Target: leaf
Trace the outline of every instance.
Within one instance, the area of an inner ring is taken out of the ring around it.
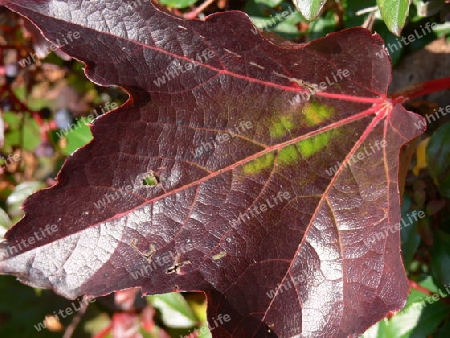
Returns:
[[[413,257],[420,243],[420,236],[418,233],[418,222],[414,220],[407,226],[402,226],[400,231],[401,239],[401,251],[403,255],[403,262],[405,267],[408,272],[413,261]],[[403,195],[402,212],[402,219],[406,220],[412,203],[411,198],[407,195]]]
[[[170,326],[176,328],[188,328],[194,326],[196,323],[197,319],[195,315],[190,308],[188,304],[181,294],[177,293],[173,293],[171,294],[167,294],[151,296],[151,304],[161,312],[162,320],[166,326]]]
[[[448,286],[450,283],[450,243],[450,235],[440,230],[438,230],[435,235],[432,250],[432,259],[431,264],[432,272],[433,276],[440,286]]]
[[[123,106],[96,119],[92,127],[93,140],[70,156],[57,176],[58,184],[31,196],[24,202],[25,217],[6,234],[6,242],[0,243],[0,270],[36,287],[50,288],[70,299],[82,294],[98,296],[122,289],[140,286],[146,295],[178,291],[204,291],[208,297],[208,321],[214,337],[339,337],[360,333],[392,311],[402,309],[409,289],[401,260],[398,230],[373,243],[366,241],[383,227],[392,227],[400,221],[400,199],[398,181],[400,147],[424,131],[413,126],[424,120],[386,97],[391,71],[390,59],[376,56],[383,50],[383,40],[363,28],[351,29],[302,45],[277,40],[278,46],[258,33],[246,14],[236,11],[209,16],[204,22],[182,20],[147,3],[131,14],[123,1],[2,1],[8,7],[31,19],[51,42],[79,31],[80,37],[61,49],[86,64],[86,75],[99,85],[120,85],[132,96]],[[5,257],[20,240],[29,245]],[[39,241],[24,242],[41,231],[46,231]],[[143,184],[149,176],[156,184]],[[180,74],[171,76],[174,67]]]
[[[161,0],[160,3],[168,6],[172,8],[184,8],[188,7],[196,2],[196,0]],[[133,7],[135,6],[131,5],[129,5]]]
[[[409,13],[409,7],[411,0],[377,0],[376,2],[380,10],[381,15],[386,25],[391,32],[396,35],[400,37],[401,31],[404,26]]]
[[[438,13],[442,8],[445,4],[445,0],[433,0],[425,2],[421,0],[417,0],[417,14],[421,16],[432,16]]]
[[[292,40],[300,39],[299,38],[302,34],[299,30],[301,23],[306,21],[292,4],[288,4],[284,2],[279,5],[275,2],[270,4],[270,1],[265,5],[256,2],[252,0],[246,2],[244,10],[249,15],[253,22],[260,30],[273,32],[287,39]],[[270,7],[277,7],[275,10]]]
[[[416,290],[412,289],[411,293],[405,306],[401,311],[391,318],[381,321],[364,333],[363,338],[410,338],[415,337],[417,338],[426,337],[433,332],[448,313],[448,307],[441,302],[433,300],[431,296],[428,296],[423,293]],[[424,281],[419,285],[424,286]]]
[[[7,206],[9,215],[14,218],[22,215],[23,213],[20,207],[26,198],[32,194],[36,191],[43,188],[45,186],[42,182],[38,181],[27,181],[16,186],[14,191],[9,195],[6,201]]]
[[[430,175],[441,193],[446,197],[450,197],[450,174],[449,176],[450,168],[450,124],[446,123],[438,128],[431,137],[427,145],[426,152],[426,161],[428,165]]]
[[[4,148],[11,148],[15,146],[20,146],[23,142],[23,149],[29,151],[34,151],[37,146],[41,143],[39,126],[35,120],[27,114],[24,119],[23,124],[24,122],[23,131],[20,126],[21,122],[20,116],[15,113],[11,112],[6,112],[4,115],[4,119],[6,123],[8,123],[9,128],[11,131],[5,133],[5,141]]]
[[[303,16],[306,19],[311,21],[318,17],[323,7],[326,2],[325,0],[293,0],[293,3]]]
[[[8,214],[1,208],[0,209],[0,232],[3,236],[5,230],[10,228],[12,224]]]
[[[268,6],[266,7],[274,8],[283,4],[283,1],[281,0],[253,0],[255,1],[250,1],[246,2],[246,6],[250,5],[248,4],[250,3],[254,5],[255,4],[262,4]],[[246,13],[248,13],[247,10]]]
[[[2,114],[0,116],[0,147],[4,147],[4,129],[5,129],[3,117],[3,111]]]
[[[67,145],[63,148],[62,152],[67,155],[69,155],[77,149],[86,144],[92,139],[92,136],[88,126],[86,124],[78,122],[78,127],[73,129],[69,131],[68,135],[66,137]]]
[[[316,39],[320,37],[326,36],[328,34],[332,32],[336,29],[336,24],[334,14],[332,11],[328,12],[322,17],[318,20],[315,21],[311,23],[310,28],[310,32],[309,36],[311,40]]]

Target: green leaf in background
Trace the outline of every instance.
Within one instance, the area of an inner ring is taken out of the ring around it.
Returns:
[[[299,22],[307,22],[305,20],[292,4],[282,3],[278,10],[276,11],[270,8],[265,4],[257,4],[253,1],[247,1],[246,7],[253,22],[260,30],[274,32],[287,39],[294,40],[298,38],[302,33],[299,32],[298,25]],[[270,11],[270,17],[267,19],[267,12]]]
[[[184,298],[180,293],[165,293],[167,294],[153,295],[148,297],[149,302],[157,309],[160,311],[162,320],[165,325],[175,328],[188,328],[193,327],[197,325],[198,319],[193,312],[187,302]]]
[[[0,276],[0,291],[2,295],[0,299],[0,313],[2,318],[2,322],[0,326],[0,337],[37,337],[48,338],[61,336],[61,334],[53,333],[46,329],[42,329],[38,332],[34,326],[42,322],[46,315],[51,315],[53,311],[64,307],[65,303],[61,302],[57,296],[45,290],[41,294],[37,294],[34,290],[18,282],[15,277],[9,276]]]
[[[389,319],[386,318],[376,324],[364,333],[363,338],[422,338],[428,336],[428,334],[434,331],[445,317],[450,309],[449,307],[440,301],[436,301],[431,297],[413,288],[405,306],[401,311]],[[431,277],[418,284],[433,291],[437,291],[437,288],[433,285]]]
[[[93,137],[92,136],[90,129],[88,125],[83,123],[76,123],[76,127],[71,130],[65,137],[68,144],[62,149],[63,154],[68,155],[72,153],[77,149],[85,145],[91,141]]]
[[[433,334],[433,338],[448,338],[450,330],[450,321],[447,321],[444,325],[439,328],[436,333]]]
[[[20,184],[16,186],[14,191],[7,198],[6,202],[8,209],[8,214],[13,218],[17,218],[23,216],[23,211],[21,208],[23,201],[29,196],[36,191],[45,187],[44,183],[40,181],[29,181]]]
[[[59,338],[63,337],[63,332],[51,331],[41,326],[46,316],[58,314],[58,311],[70,307],[80,308],[80,300],[69,300],[57,295],[49,290],[33,289],[24,284],[20,283],[14,276],[2,276],[0,278],[0,316],[1,320],[0,327],[0,337],[5,338],[21,337],[26,338]],[[91,303],[88,308],[72,337],[81,338],[88,338],[93,337],[85,327],[85,320],[98,317],[100,313],[95,303]],[[64,316],[59,315],[60,323],[66,327],[72,322],[76,315],[74,314]]]
[[[22,120],[21,116],[17,113],[13,112],[5,112],[3,116],[5,122],[8,126],[9,131],[5,133],[4,149],[9,153],[14,146],[20,147],[26,151],[33,152],[40,143],[41,143],[40,128],[36,121],[26,113],[24,120],[23,134],[21,128]],[[21,147],[23,142],[23,148]]]
[[[197,330],[198,334],[198,338],[212,338],[212,335],[209,329],[207,324],[205,323]]]
[[[352,0],[342,0],[344,11],[344,23],[345,27],[362,26],[364,22],[371,13],[367,13],[359,15],[356,14],[363,10],[370,8],[374,8],[376,5],[376,0],[362,0],[358,1]]]
[[[412,21],[403,31],[402,36],[406,39],[408,36],[413,35],[419,36],[420,38],[415,39],[411,42],[409,42],[405,47],[409,53],[423,48],[427,45],[433,42],[437,37],[435,30],[438,26],[435,22],[431,22],[427,17],[426,19],[417,21],[413,23]],[[423,28],[427,25],[433,24],[434,28],[430,27],[430,32]]]
[[[413,261],[413,257],[420,243],[421,239],[418,233],[418,222],[413,220],[413,223],[407,226],[402,226],[400,231],[401,233],[401,249],[403,257],[404,265],[408,272]],[[411,210],[412,200],[406,192],[404,195],[402,207],[402,218],[406,220],[408,215]]]
[[[439,127],[433,134],[428,144],[426,153],[429,172],[440,192],[446,197],[450,197],[450,122]]]
[[[84,331],[88,332],[89,333],[89,337],[95,337],[95,334],[99,332],[104,329],[110,325],[111,319],[106,313],[99,313],[95,316],[88,317],[88,316],[84,317],[86,321],[84,324]],[[92,306],[90,306],[91,307],[87,307],[89,312],[92,308]]]
[[[167,6],[171,8],[186,8],[195,3],[198,0],[160,0],[159,3]]]
[[[292,3],[283,2],[275,9],[271,7],[275,2],[268,0],[248,0],[245,5],[244,10],[250,17],[252,21],[259,30],[273,32],[287,39],[293,40],[297,40],[300,36],[306,34],[299,31],[299,22],[307,22],[300,14]],[[258,30],[255,29],[251,31],[256,35]]]
[[[386,25],[391,32],[398,36],[400,36],[401,31],[405,24],[409,11],[410,0],[377,0],[377,4],[380,10],[381,15]]]
[[[442,231],[438,230],[434,237],[434,241],[433,246],[431,249],[432,257],[431,266],[432,274],[435,280],[441,288],[446,287],[444,286],[450,287],[450,235]]]
[[[416,325],[410,334],[408,338],[420,338],[427,337],[437,329],[441,322],[448,314],[450,310],[450,307],[446,305],[441,301],[436,301],[431,304],[427,304],[422,312]]]
[[[283,0],[255,0],[254,2],[257,4],[263,4],[269,7],[274,8],[282,4]]]
[[[325,0],[293,0],[293,2],[305,19],[310,20],[310,21],[314,19],[319,15],[321,10],[323,6],[326,2]]]
[[[12,222],[9,217],[7,213],[1,208],[0,209],[0,235],[3,236],[6,230],[10,228],[12,226]]]
[[[417,7],[417,11],[418,15],[423,16],[431,16],[437,13],[441,10],[445,3],[445,0],[433,0],[429,1],[415,0],[414,2]]]
[[[310,27],[309,40],[314,40],[325,36],[329,33],[335,31],[336,27],[336,22],[334,13],[331,11],[329,11],[319,19],[311,23]]]
[[[447,38],[447,42],[450,42],[448,37],[450,34],[450,22],[445,22],[442,24],[438,24],[433,30],[436,35],[437,38],[445,37]],[[449,14],[450,12],[450,5],[449,7]]]

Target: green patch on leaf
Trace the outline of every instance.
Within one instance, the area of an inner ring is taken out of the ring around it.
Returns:
[[[298,159],[299,156],[298,151],[294,145],[290,145],[282,149],[279,153],[278,160],[280,164],[290,164],[294,162]]]
[[[278,157],[278,162],[281,164],[291,164],[296,162],[299,158],[300,153],[303,158],[307,158],[313,155],[321,150],[327,146],[331,138],[331,130],[320,134],[316,136],[308,138],[299,142],[294,145],[290,145],[280,150]]]
[[[334,108],[323,104],[316,103],[312,103],[308,102],[304,107],[302,111],[305,117],[307,126],[312,127],[310,126],[315,126],[323,122],[333,116],[334,112]]]
[[[157,175],[152,171],[150,171],[147,176],[143,179],[143,185],[152,186],[154,186],[160,183],[160,180],[158,175]]]
[[[254,160],[244,166],[243,169],[244,174],[255,174],[259,173],[265,169],[272,167],[274,163],[274,155],[273,153],[269,153]]]
[[[213,261],[214,260],[218,260],[226,256],[228,254],[225,252],[219,252],[221,253],[212,256]]]
[[[331,131],[327,131],[318,135],[301,141],[297,143],[297,147],[299,151],[304,158],[308,158],[321,150],[327,146],[331,138]]]
[[[143,185],[146,185],[153,186],[157,184],[157,180],[153,177],[151,176],[149,176],[143,179]]]
[[[270,136],[273,138],[277,138],[285,136],[285,135],[293,129],[294,125],[292,118],[293,117],[287,116],[284,116],[280,117],[279,121],[274,123],[271,127],[270,130]]]

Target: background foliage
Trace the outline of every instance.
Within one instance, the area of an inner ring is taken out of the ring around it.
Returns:
[[[0,163],[0,226],[2,233],[22,217],[21,205],[24,199],[38,189],[51,186],[62,163],[74,150],[90,141],[91,137],[85,117],[95,112],[99,113],[109,103],[123,104],[128,96],[117,87],[104,88],[96,86],[84,77],[81,64],[62,55],[51,53],[22,68],[17,62],[42,48],[42,39],[32,27],[14,14],[2,8],[0,14],[2,57],[0,102],[1,108],[0,127],[4,128],[4,139],[0,137],[2,147]],[[450,289],[450,216],[448,212],[450,193],[450,114],[434,120],[430,117],[441,107],[447,107],[450,103],[444,92],[441,96],[429,96],[409,102],[407,107],[428,118],[428,130],[415,145],[416,151],[407,177],[403,201],[403,217],[414,210],[423,210],[427,216],[401,230],[404,263],[410,281],[411,293],[406,306],[401,312],[384,319],[367,331],[363,337],[447,337],[450,332],[450,298],[446,288]],[[223,0],[200,2],[193,0],[160,0],[159,3],[175,14],[186,18],[203,17],[210,13],[232,9],[245,10],[257,27],[297,42],[305,42],[348,27],[364,25],[382,36],[387,46],[395,44],[399,48],[387,48],[394,64],[399,66],[394,74],[394,87],[411,84],[427,63],[433,62],[436,68],[449,58],[448,37],[450,30],[450,2],[443,0],[427,1],[389,0],[296,1],[296,5],[287,0]],[[70,337],[111,337],[112,333],[127,329],[142,337],[179,337],[193,333],[189,336],[209,337],[206,322],[206,303],[202,294],[192,293],[159,295],[142,298],[137,290],[129,290],[100,298],[79,313],[57,321],[52,316],[57,310],[71,306],[71,301],[62,298],[47,290],[36,290],[23,285],[10,276],[0,276],[0,337]],[[421,37],[410,43],[399,43],[395,34],[405,37],[421,29],[427,22],[437,24],[432,32]],[[445,69],[435,69],[425,80],[446,76]],[[423,300],[435,293],[440,294],[439,299],[422,306]],[[6,89],[11,89],[15,96],[29,108],[18,106]],[[431,44],[438,44],[443,50],[438,56],[433,49],[423,49]],[[45,319],[47,328],[38,332],[34,327]],[[14,52],[4,47],[8,45],[18,46]],[[286,19],[276,13],[289,12]],[[71,129],[66,136],[62,131],[65,127]],[[429,59],[419,53],[426,50]],[[407,81],[395,81],[406,76]]]

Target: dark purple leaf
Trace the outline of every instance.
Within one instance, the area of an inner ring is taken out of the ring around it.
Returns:
[[[2,1],[8,7],[31,19],[51,42],[62,41],[79,32],[80,36],[61,47],[62,51],[86,64],[86,75],[100,85],[120,85],[132,96],[125,105],[97,119],[92,128],[94,140],[68,158],[58,177],[58,185],[30,196],[24,204],[26,216],[8,232],[0,250],[0,272],[15,275],[32,286],[52,289],[70,299],[83,294],[98,296],[137,285],[149,294],[177,291],[204,291],[208,298],[208,318],[214,337],[341,337],[365,331],[370,325],[403,306],[409,290],[400,256],[399,232],[390,232],[386,238],[370,241],[376,232],[400,222],[399,149],[422,132],[414,126],[421,118],[392,103],[386,95],[391,75],[391,62],[383,54],[382,38],[363,29],[349,29],[303,45],[288,43],[275,44],[260,35],[243,12],[231,12],[209,16],[206,21],[186,21],[166,13],[147,2],[132,10],[124,0],[90,1]],[[180,72],[165,82],[157,79]],[[18,253],[9,252],[24,242]],[[31,237],[35,242],[25,246]]]

